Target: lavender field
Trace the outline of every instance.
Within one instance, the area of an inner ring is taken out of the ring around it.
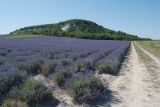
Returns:
[[[122,41],[100,40],[88,40],[68,38],[58,37],[45,37],[40,37],[20,39],[13,38],[11,39],[6,38],[0,39],[0,90],[1,100],[0,104],[3,102],[2,99],[8,98],[21,100],[25,102],[31,102],[35,100],[26,99],[29,97],[20,97],[22,96],[26,96],[28,95],[23,95],[21,91],[18,91],[24,88],[26,83],[33,84],[27,81],[31,79],[31,78],[39,74],[43,75],[47,78],[50,78],[57,83],[60,88],[64,90],[74,90],[68,93],[78,101],[81,101],[102,92],[103,90],[101,84],[98,79],[94,77],[95,73],[102,74],[100,73],[105,73],[113,75],[117,75],[121,64],[130,46],[130,41]],[[76,87],[78,83],[77,81],[86,80],[88,79],[93,81],[86,84],[93,84],[89,88],[81,84]],[[83,93],[76,95],[76,90],[80,90],[79,86],[84,87]],[[35,95],[31,91],[28,96]],[[41,91],[46,89],[41,86],[42,90],[37,91]],[[37,97],[42,100],[37,94],[36,99]],[[46,98],[44,96],[43,100]],[[15,93],[19,92],[20,94]]]

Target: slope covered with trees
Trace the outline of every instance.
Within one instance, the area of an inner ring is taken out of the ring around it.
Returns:
[[[85,20],[77,19],[71,19],[73,20],[69,20],[61,22],[54,24],[39,25],[26,27],[19,29],[10,33],[11,34],[28,34],[45,35],[55,36],[72,37],[86,39],[92,39],[109,40],[142,40],[142,38],[137,37],[139,36],[129,34],[119,31],[115,31],[108,29],[104,28],[104,27],[97,24],[93,22]]]

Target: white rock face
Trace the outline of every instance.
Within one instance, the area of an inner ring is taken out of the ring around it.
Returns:
[[[71,28],[70,24],[66,24],[65,26],[61,28],[63,31],[66,31]]]

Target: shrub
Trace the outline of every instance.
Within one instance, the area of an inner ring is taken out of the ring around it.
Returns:
[[[85,70],[84,66],[80,64],[79,64],[75,66],[74,71],[77,72],[84,72]]]
[[[0,64],[1,65],[5,64],[4,63],[1,59]]]
[[[65,66],[70,65],[71,64],[71,60],[69,59],[63,59],[62,61],[62,65]]]
[[[67,78],[71,76],[73,74],[71,72],[63,71],[62,74],[64,77],[65,78]]]
[[[62,86],[64,83],[66,78],[70,77],[71,75],[72,77],[72,73],[71,72],[63,71],[61,72],[60,72],[56,74],[55,73],[54,80],[58,85],[58,86]]]
[[[75,61],[78,59],[78,56],[76,55],[72,57],[72,60]]]
[[[11,98],[15,98],[28,103],[38,103],[38,102],[43,100],[49,97],[51,97],[51,92],[48,91],[48,88],[43,85],[41,81],[35,80],[27,80],[22,86],[22,87],[16,89],[10,93]]]
[[[58,73],[59,74],[55,74],[54,77],[54,81],[60,86],[64,83],[64,79],[62,74]]]
[[[87,59],[86,58],[85,63],[86,69],[91,70],[95,69],[94,68],[94,64],[91,60]]]
[[[104,73],[112,74],[112,69],[111,64],[101,64],[97,66],[98,73],[101,73],[99,74]]]
[[[3,103],[2,107],[13,107],[14,100],[10,99],[7,99],[3,101]]]
[[[80,79],[78,79],[74,80],[72,84],[69,86],[68,90],[69,92],[73,97],[76,102],[79,102],[88,100],[93,99],[98,95],[99,95],[104,92],[104,88],[103,85],[100,80],[99,80],[95,77],[94,76],[90,78],[85,77]]]
[[[27,65],[26,69],[28,73],[34,74],[38,74],[41,68],[41,63],[39,62],[33,62],[35,63],[31,63]]]
[[[26,78],[26,74],[24,73],[17,73],[4,77],[0,77],[0,94],[4,94],[8,92],[13,86],[19,85],[24,82]]]
[[[48,76],[49,74],[54,72],[56,65],[54,64],[42,64],[41,66],[40,73],[45,76]]]

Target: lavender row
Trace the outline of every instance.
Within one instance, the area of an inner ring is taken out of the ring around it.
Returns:
[[[46,62],[50,61],[56,63],[57,67],[56,71],[58,72],[59,69],[72,70],[72,69],[75,65],[80,64],[85,65],[86,60],[87,60],[91,61],[94,65],[94,69],[97,64],[108,63],[119,64],[121,62],[121,58],[123,57],[125,52],[129,46],[130,43],[127,41],[116,41],[96,40],[92,40],[72,39],[65,38],[49,37],[36,37],[38,38],[18,39],[0,39],[0,72],[9,72],[9,68],[18,68],[22,65],[26,65],[30,63],[33,63],[40,60],[44,60]],[[114,63],[113,62],[114,59]]]

